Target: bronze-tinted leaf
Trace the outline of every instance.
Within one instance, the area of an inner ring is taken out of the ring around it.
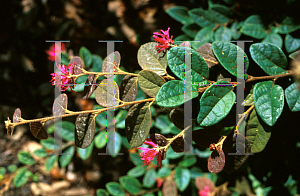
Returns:
[[[161,87],[166,81],[159,75],[153,71],[148,70],[144,70],[140,72],[139,71],[138,78],[139,85],[141,89],[141,90],[151,97],[155,97],[159,91]]]
[[[48,137],[48,135],[45,129],[41,123],[39,122],[32,122],[28,125],[30,126],[30,130],[34,137],[38,139],[47,139]]]
[[[215,65],[219,63],[214,54],[212,48],[212,44],[208,43],[206,44],[205,44],[201,46],[196,50],[202,57],[206,62],[208,66],[208,68],[210,68]]]
[[[168,144],[168,140],[162,135],[155,133],[156,134],[151,134],[150,137],[151,139],[154,143],[159,145],[160,146],[166,146]]]
[[[166,157],[166,150],[162,149],[160,149],[159,152],[161,154],[161,158],[163,161]]]
[[[90,97],[93,93],[96,87],[97,83],[97,75],[95,74],[90,74],[87,79],[84,87],[83,96],[84,94],[83,98],[86,99]]]
[[[60,116],[64,114],[65,114],[65,109],[67,109],[68,99],[67,95],[63,93],[64,94],[59,95],[55,100],[53,106],[53,116]]]
[[[181,152],[188,151],[189,149],[188,145],[185,139],[181,136],[181,137],[176,138],[171,144],[172,149],[176,152]]]
[[[98,104],[104,107],[108,107],[115,106],[119,104],[119,88],[117,84],[114,80],[110,79],[104,79],[104,81],[103,79],[97,88],[96,87],[95,94],[95,98]],[[114,88],[109,90],[107,87],[111,85],[112,86],[113,84]],[[108,82],[110,83],[111,81],[111,84],[107,84]],[[107,102],[108,101],[110,102]]]
[[[232,192],[227,189],[228,182],[225,182],[225,183],[216,188],[215,195],[216,196],[231,196],[232,194]]]
[[[121,59],[121,56],[119,52],[117,51],[116,51],[112,53],[107,56],[103,61],[102,67],[102,71],[103,73],[107,72],[111,73],[119,71],[118,70],[117,68],[119,67]],[[111,70],[109,70],[110,65],[113,69]],[[107,77],[107,75],[104,76]]]
[[[21,114],[21,110],[18,108],[17,108],[14,113],[13,116],[13,123],[17,123],[20,122]]]
[[[133,77],[129,75],[128,75],[123,78],[123,79],[120,86],[120,97],[122,101],[128,102],[135,101],[137,94],[138,89],[137,86],[137,77]],[[122,107],[122,109],[127,109],[131,107],[131,105],[126,106]]]
[[[7,134],[12,135],[13,135],[14,130],[14,126],[9,126],[7,129]]]
[[[94,138],[95,132],[95,114],[90,113],[88,114],[80,114],[77,118],[75,124],[75,145],[80,148],[87,148],[92,142]]]
[[[136,147],[141,146],[148,136],[150,130],[151,122],[151,112],[150,107],[151,105],[148,101],[144,103],[135,104],[135,105],[131,107],[127,114],[125,121],[125,130],[127,138],[128,141],[131,147]]]
[[[175,181],[171,178],[167,178],[164,182],[162,188],[162,192],[164,196],[177,196],[178,194],[178,192]]]
[[[239,133],[238,132],[240,138],[240,136],[245,138],[245,143],[244,143],[239,140],[236,141],[237,136],[236,133],[232,132],[232,133],[228,135],[223,144],[223,148],[225,156],[226,162],[224,168],[224,169],[227,173],[231,173],[235,171],[241,167],[242,165],[247,159],[249,155],[228,155],[228,153],[250,153],[251,151],[251,146],[249,140],[243,136]],[[245,152],[241,152],[239,151],[240,147],[241,147],[245,149]],[[238,145],[238,148],[235,147],[237,147]]]
[[[169,115],[171,120],[176,127],[182,130],[184,129],[184,114],[181,110],[177,109],[173,109],[170,113],[170,115]]]
[[[179,45],[179,46],[184,47],[191,47],[191,45],[189,41],[185,41],[180,44]]]
[[[216,147],[216,150],[213,150],[212,154],[211,155],[208,160],[208,170],[212,173],[218,173],[223,170],[225,163],[225,156],[223,151],[220,147]]]
[[[195,184],[198,190],[205,190],[205,188],[207,185],[211,193],[212,192],[215,190],[215,186],[213,182],[213,181],[208,178],[204,177],[197,177],[195,180]]]
[[[219,124],[211,126],[210,127],[206,127],[202,129],[196,130],[192,132],[192,138],[195,143],[203,147],[208,148],[212,143],[216,143],[218,142],[220,138],[220,134],[222,130],[222,128]]]
[[[78,56],[73,57],[70,61],[69,64],[73,64],[73,63],[76,65],[73,65],[73,74],[76,75],[80,74],[82,73],[83,63],[80,57]]]

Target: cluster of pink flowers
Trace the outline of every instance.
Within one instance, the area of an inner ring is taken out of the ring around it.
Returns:
[[[198,192],[199,196],[211,196],[211,194],[209,193],[211,193],[208,186],[205,186],[204,190],[201,190]]]
[[[158,46],[156,46],[157,50],[158,54],[159,53],[164,50],[170,48],[172,43],[175,41],[171,39],[173,38],[173,36],[169,37],[169,32],[170,28],[167,28],[169,29],[165,31],[161,30],[162,33],[155,32],[153,33],[154,41],[158,43]]]
[[[143,162],[143,166],[147,165],[147,167],[157,154],[157,163],[156,167],[160,166],[161,169],[162,163],[162,158],[160,153],[158,149],[158,145],[153,142],[150,138],[147,138],[144,144],[152,146],[154,148],[148,149],[150,148],[139,147],[137,148],[143,151],[143,152],[140,153],[141,159],[141,160],[145,160]]]
[[[48,55],[48,59],[54,62],[55,60],[55,44],[53,44],[48,51],[47,49],[46,52],[49,56]],[[63,43],[61,43],[61,51],[64,51],[65,49],[65,44]]]
[[[58,72],[49,74],[52,76],[52,79],[49,81],[52,82],[52,85],[56,85],[61,87],[61,91],[65,91],[66,90],[70,87],[70,88],[73,93],[74,86],[73,81],[74,83],[73,78],[69,77],[72,75],[73,71],[73,67],[74,63],[72,64],[68,64],[70,65],[66,66],[63,64],[58,66],[61,72],[61,74]],[[61,82],[60,84],[57,79],[57,78],[60,74]]]

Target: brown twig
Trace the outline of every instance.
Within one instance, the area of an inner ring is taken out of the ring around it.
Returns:
[[[268,76],[262,76],[258,77],[250,76],[249,74],[249,78],[244,82],[250,82],[258,80],[262,80],[275,79],[275,80],[279,78],[290,76],[291,76],[295,73],[293,71],[289,71],[289,73],[282,74],[278,75]]]

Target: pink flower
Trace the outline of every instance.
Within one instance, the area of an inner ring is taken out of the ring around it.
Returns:
[[[156,178],[155,180],[157,183],[157,187],[160,188],[163,182],[164,181],[160,178]]]
[[[141,159],[141,160],[145,160],[143,162],[143,166],[146,165],[147,165],[147,167],[157,154],[158,154],[157,160],[157,164],[156,166],[157,168],[160,164],[160,169],[162,165],[161,153],[160,155],[158,148],[158,145],[153,142],[150,138],[147,138],[144,144],[152,146],[154,148],[148,149],[150,148],[139,147],[138,149],[142,150],[143,152],[140,153]]]
[[[58,66],[61,72],[61,74],[58,72],[49,74],[52,76],[52,79],[49,81],[52,82],[53,87],[55,85],[60,86],[62,92],[63,91],[67,90],[70,86],[70,88],[73,93],[74,86],[73,82],[74,84],[73,78],[69,77],[71,76],[73,71],[73,67],[74,63],[73,64],[69,64],[69,66],[65,66],[64,64]],[[58,82],[59,76],[60,74],[61,82],[61,83]]]
[[[54,62],[55,60],[55,44],[53,44],[48,51],[47,49],[46,52],[49,56],[48,55],[48,59]],[[61,51],[64,51],[65,49],[65,44],[63,43],[61,43]]]
[[[198,194],[200,195],[198,196],[210,196],[211,194],[209,193],[211,193],[208,186],[207,187],[206,185],[204,190],[199,190]]]
[[[165,31],[161,30],[162,33],[155,32],[153,33],[154,41],[158,43],[158,47],[157,45],[156,47],[158,51],[157,52],[159,53],[165,49],[169,49],[171,46],[171,44],[175,41],[171,39],[173,38],[173,36],[169,37],[169,32],[170,28],[167,28],[169,29]]]

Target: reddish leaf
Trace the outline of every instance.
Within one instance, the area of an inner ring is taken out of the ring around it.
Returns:
[[[211,155],[208,160],[208,170],[212,173],[218,173],[223,170],[225,163],[225,156],[223,150],[219,147],[217,147],[215,151],[214,149]]]
[[[154,143],[159,145],[160,146],[166,146],[168,144],[168,140],[162,135],[155,133],[156,134],[151,134],[150,137],[151,139]]]
[[[82,72],[83,63],[80,57],[78,56],[73,57],[70,61],[69,64],[74,64],[72,63],[76,64],[73,66],[73,74],[76,75],[81,74]]]
[[[159,151],[160,155],[161,153],[161,158],[163,161],[166,157],[166,150],[162,149],[160,150]]]
[[[210,68],[215,65],[219,63],[214,54],[212,48],[212,44],[208,43],[206,44],[205,44],[201,46],[196,50],[202,57],[206,62],[208,66],[208,68]]]
[[[178,46],[183,47],[191,47],[190,42],[189,41],[185,41],[183,42]]]
[[[121,56],[119,52],[117,51],[114,52],[110,54],[104,59],[102,67],[102,72],[104,73],[110,71],[111,73],[113,72],[117,72],[117,68],[119,67],[121,59]],[[109,65],[112,65],[110,66],[114,67],[114,71],[112,70],[108,70]],[[107,77],[107,75],[104,76]]]
[[[195,184],[198,190],[205,190],[205,188],[207,185],[211,193],[212,192],[215,190],[215,186],[213,182],[214,181],[212,181],[209,179],[205,177],[197,177],[195,180]]]
[[[122,101],[128,102],[135,101],[137,94],[138,89],[137,87],[137,83],[138,77],[133,77],[129,75],[128,75],[123,78],[123,79],[120,86],[120,97]],[[131,107],[131,105],[126,106],[122,107],[122,109],[127,109]]]
[[[67,109],[68,99],[67,95],[63,93],[64,94],[59,95],[55,100],[53,106],[53,116],[60,116],[64,114],[65,114],[65,109]]]
[[[96,87],[97,82],[97,78],[96,76],[98,75],[94,74],[90,74],[87,79],[85,83],[83,94],[84,95],[83,98],[86,99],[90,97],[93,93]]]
[[[168,178],[164,181],[163,185],[162,190],[163,195],[166,196],[177,196],[178,194],[178,193],[175,181],[173,179],[169,178]]]
[[[41,123],[39,122],[32,122],[28,125],[30,125],[30,130],[34,137],[36,137],[38,139],[47,139],[48,137],[48,135],[45,129]]]
[[[21,114],[21,110],[18,108],[17,108],[14,113],[13,116],[13,123],[17,123],[20,122]]]

